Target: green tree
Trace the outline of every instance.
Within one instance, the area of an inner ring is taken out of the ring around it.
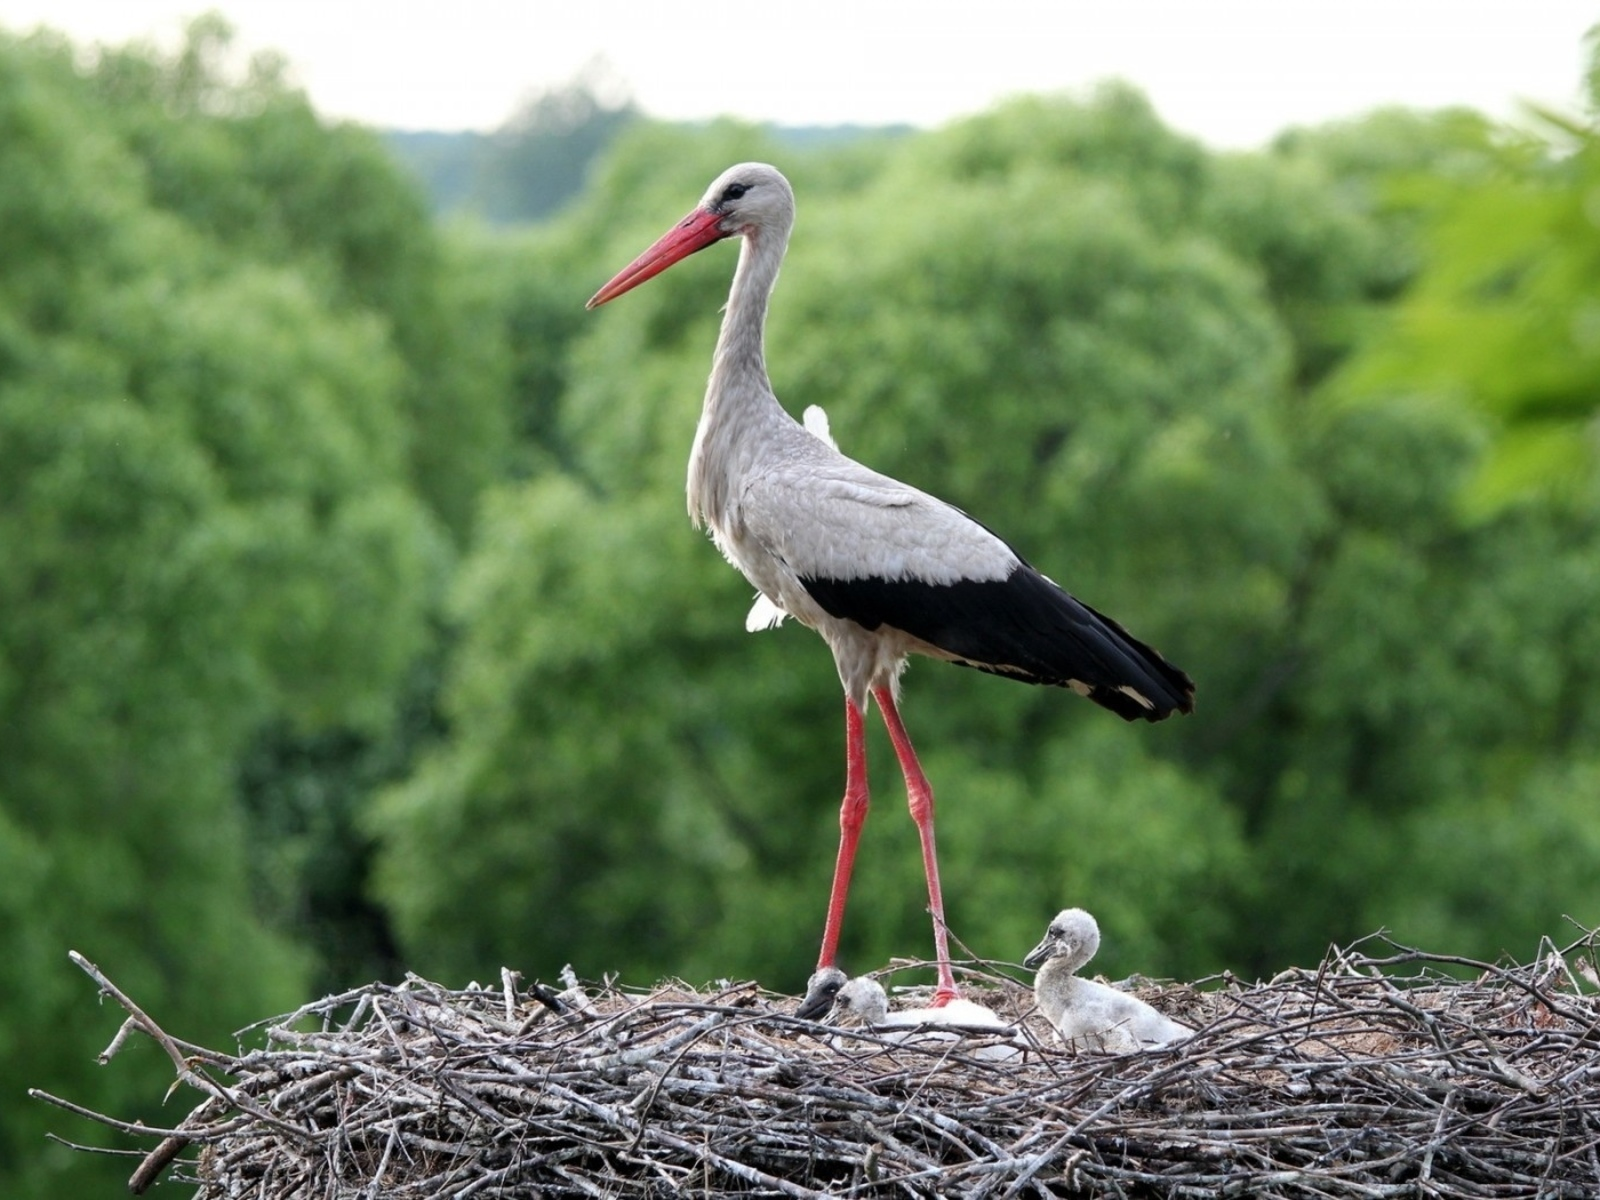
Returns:
[[[196,21],[184,50],[170,60],[135,49],[104,53],[90,79],[108,127],[119,131],[142,163],[151,202],[246,259],[292,263],[326,304],[373,324],[395,369],[383,403],[398,407],[406,478],[455,542],[468,537],[480,489],[514,467],[509,387],[511,366],[498,287],[487,285],[483,268],[490,256],[438,236],[418,195],[369,130],[320,122],[301,95],[284,84],[280,61],[257,59],[242,82],[224,70],[232,34],[218,17]],[[319,949],[318,986],[333,987],[395,966],[385,918],[363,895],[369,844],[353,825],[353,814],[373,787],[398,775],[432,726],[430,690],[445,630],[431,623],[422,660],[386,677],[417,681],[400,694],[381,688],[373,712],[357,724],[307,721],[305,714],[274,717],[256,732],[238,775],[254,838],[271,848],[257,860],[262,895]],[[442,559],[419,604],[429,607],[446,568]]]
[[[0,968],[0,1077],[152,1123],[170,1068],[148,1047],[133,1047],[106,1070],[91,1062],[118,1022],[64,959],[69,947],[85,952],[181,1034],[205,1040],[302,1001],[317,962],[294,940],[302,891],[358,898],[360,836],[321,801],[304,803],[304,756],[263,771],[264,748],[319,747],[309,790],[338,784],[347,812],[375,781],[392,777],[429,725],[425,664],[438,658],[440,631],[431,618],[479,486],[509,464],[504,344],[474,328],[490,299],[431,231],[421,204],[369,133],[322,125],[265,62],[233,82],[218,67],[226,33],[203,21],[175,57],[135,49],[84,56],[59,38],[0,39],[0,452],[0,925],[11,932]],[[118,1169],[47,1145],[40,1134],[68,1119],[12,1094],[0,1130],[0,1190],[9,1195],[78,1194],[117,1186]],[[331,934],[317,949],[343,954]]]
[[[1361,909],[1393,922],[1400,913],[1428,935],[1473,929],[1488,951],[1528,952],[1539,932],[1560,936],[1565,915],[1594,926],[1600,897],[1587,868],[1588,824],[1577,803],[1600,716],[1594,702],[1595,603],[1600,602],[1600,492],[1594,452],[1600,355],[1586,329],[1599,300],[1594,273],[1600,257],[1592,200],[1600,175],[1594,93],[1588,121],[1535,110],[1528,128],[1489,130],[1429,171],[1400,173],[1389,191],[1417,231],[1416,277],[1390,314],[1326,387],[1327,424],[1343,441],[1342,499],[1363,538],[1350,541],[1340,567],[1348,594],[1375,621],[1367,662],[1355,663],[1340,688],[1354,698],[1356,673],[1370,680],[1362,703],[1364,769],[1384,790],[1403,789],[1418,799],[1387,834],[1379,855],[1395,870],[1346,893]],[[1412,475],[1381,479],[1349,447],[1402,428],[1414,454]],[[1399,587],[1426,598],[1405,624],[1371,600]],[[1403,652],[1424,668],[1377,686],[1376,672]],[[1405,727],[1415,745],[1400,761],[1374,729]],[[1380,529],[1378,499],[1388,494],[1405,518]]]
[[[1427,265],[1386,328],[1345,382],[1356,393],[1409,391],[1474,408],[1490,421],[1495,441],[1465,497],[1477,513],[1520,499],[1540,495],[1583,503],[1593,501],[1600,387],[1600,229],[1593,197],[1600,186],[1600,125],[1536,111],[1536,127],[1502,143],[1467,179],[1428,177],[1413,181],[1410,195],[1425,217]]]
[[[404,405],[410,479],[456,538],[466,536],[478,490],[503,473],[510,447],[503,395],[506,347],[486,332],[485,300],[466,263],[436,234],[422,198],[372,131],[352,125],[327,125],[283,78],[284,63],[270,56],[256,59],[244,81],[234,82],[224,68],[233,37],[227,23],[215,15],[194,21],[185,47],[170,60],[140,47],[103,51],[86,83],[93,89],[99,117],[138,161],[149,203],[237,254],[265,262],[292,262],[329,304],[380,320],[402,366],[397,389]]]

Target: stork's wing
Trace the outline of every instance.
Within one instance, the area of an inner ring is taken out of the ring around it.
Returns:
[[[1113,621],[1080,602],[1027,564],[998,536],[954,507],[839,455],[809,455],[752,478],[740,509],[746,529],[790,570],[825,612],[873,631],[887,625],[928,644],[958,663],[1030,682],[1071,687],[1126,718],[1155,720],[1192,708],[1193,687],[1188,677]]]
[[[789,470],[764,474],[749,482],[739,509],[745,528],[799,576],[847,580],[877,578],[939,584],[965,579],[1003,579],[1019,564],[1019,558],[1001,539],[956,509],[931,496],[835,455],[836,462],[855,470],[799,473]]]

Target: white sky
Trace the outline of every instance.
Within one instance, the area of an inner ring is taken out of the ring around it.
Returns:
[[[1600,17],[1597,0],[1098,0],[808,0],[697,0],[449,0],[0,0],[0,27],[16,33],[45,23],[85,42],[149,38],[171,45],[185,18],[215,6],[234,24],[244,49],[280,49],[320,111],[388,127],[492,129],[531,91],[568,81],[594,56],[602,54],[648,114],[673,120],[727,115],[792,124],[907,122],[933,126],[1017,92],[1077,89],[1110,76],[1128,79],[1144,89],[1168,122],[1219,146],[1255,146],[1288,125],[1355,115],[1379,104],[1470,105],[1499,118],[1514,115],[1519,98],[1575,108],[1584,58],[1583,35]]]

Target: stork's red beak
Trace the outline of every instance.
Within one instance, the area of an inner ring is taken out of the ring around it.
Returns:
[[[659,274],[688,256],[728,236],[720,227],[721,215],[703,208],[697,208],[688,215],[605,285],[588,302],[585,308],[592,309],[615,298]]]

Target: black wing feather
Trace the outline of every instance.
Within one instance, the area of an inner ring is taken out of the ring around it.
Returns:
[[[932,584],[916,580],[803,578],[801,582],[819,605],[833,617],[854,621],[870,631],[887,625],[939,648],[963,665],[1036,684],[1087,687],[1089,698],[1128,720],[1160,720],[1175,712],[1192,712],[1194,687],[1189,677],[1114,621],[1081,602],[1023,562],[1006,579]],[[1147,706],[1122,689],[1129,688],[1150,702]]]

